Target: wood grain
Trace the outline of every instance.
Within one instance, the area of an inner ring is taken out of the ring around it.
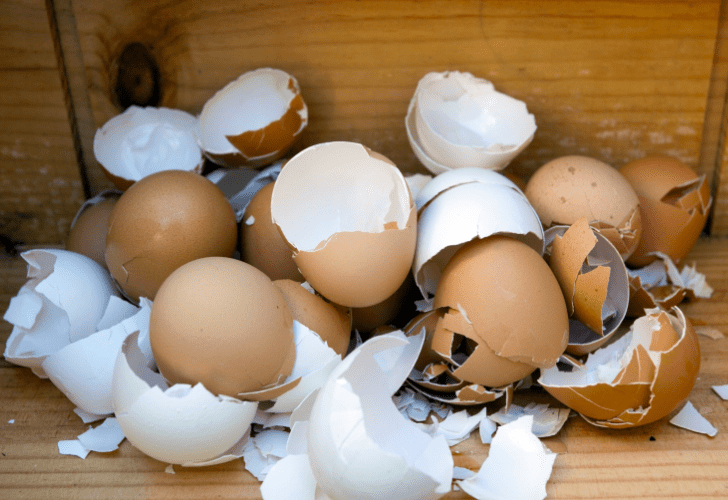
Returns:
[[[245,469],[243,460],[198,469],[175,467],[175,474],[165,473],[166,464],[147,457],[124,440],[119,450],[109,453],[91,453],[85,460],[58,454],[58,440],[73,439],[88,428],[73,412],[73,406],[49,381],[37,378],[27,369],[0,360],[0,498],[44,500],[60,498],[77,499],[111,498],[130,499],[188,499],[211,498],[252,500],[261,498],[260,483]],[[578,417],[572,417],[557,436],[543,440],[552,451],[559,453],[547,489],[548,499],[722,499],[728,497],[728,403],[718,398],[710,386],[728,383],[728,337],[715,340],[700,335],[702,358],[700,377],[688,400],[720,431],[714,439],[671,426],[665,419],[643,427],[620,431],[595,428]],[[728,238],[705,238],[700,240],[685,262],[694,262],[715,290],[711,298],[680,305],[695,325],[715,327],[728,335]],[[25,281],[25,263],[20,259],[5,259],[0,261],[0,309],[4,312],[10,299]],[[481,444],[476,435],[453,448],[455,465],[477,470],[487,456],[488,447]],[[543,392],[517,392],[520,403],[532,400],[554,402]],[[4,342],[10,332],[10,325],[3,321],[0,325],[0,341]],[[462,492],[452,491],[445,499],[471,498]]]

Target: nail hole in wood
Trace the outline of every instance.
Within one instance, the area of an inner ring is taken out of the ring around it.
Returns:
[[[158,67],[149,49],[143,43],[135,42],[125,46],[118,59],[118,70],[115,89],[117,101],[121,108],[125,109],[132,105],[143,106],[158,106],[161,100],[160,77]]]

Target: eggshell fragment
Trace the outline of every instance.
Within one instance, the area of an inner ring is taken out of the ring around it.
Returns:
[[[143,107],[132,105],[123,112],[106,122],[95,134],[93,147],[95,156],[107,176],[118,189],[125,190],[135,182],[146,176],[156,172],[167,170],[182,170],[201,174],[204,163],[202,153],[195,134],[198,118],[182,110],[165,108]]]
[[[451,169],[466,167],[486,168],[500,170],[530,144],[536,130],[534,115],[528,113],[525,103],[496,91],[492,83],[476,77],[469,73],[453,72],[433,73],[425,75],[419,82],[409,106],[405,123],[412,148],[425,167],[436,174]]]
[[[134,446],[151,457],[166,463],[188,465],[198,462],[211,461],[223,455],[245,437],[257,409],[257,402],[246,402],[226,396],[214,396],[200,384],[193,386],[179,383],[169,388],[162,377],[148,368],[144,357],[137,345],[137,334],[132,334],[125,340],[114,367],[113,384],[113,407],[117,420],[125,435]]]
[[[616,341],[591,353],[585,364],[569,368],[559,365],[542,371],[538,383],[552,395],[567,406],[581,414],[591,424],[602,427],[625,428],[647,424],[663,418],[685,400],[695,384],[700,366],[700,352],[697,336],[693,327],[678,308],[673,308],[671,314],[654,308],[636,320],[628,333]]]
[[[309,147],[290,159],[275,182],[271,203],[271,216],[284,238],[292,248],[293,258],[301,273],[316,291],[332,302],[348,307],[367,307],[381,302],[393,294],[405,280],[411,266],[417,238],[416,210],[407,185],[400,171],[390,161],[360,144],[347,142],[330,142]]]
[[[717,435],[718,430],[704,417],[697,411],[689,400],[685,405],[670,421],[671,424],[695,432],[705,434],[711,437]]]
[[[286,154],[308,123],[308,111],[296,79],[284,71],[270,68],[261,68],[243,74],[220,90],[206,102],[200,116],[200,144],[206,155],[214,162],[227,167],[247,166],[255,168],[271,163]]]
[[[111,212],[122,192],[115,190],[107,190],[86,201],[79,210],[73,220],[65,244],[65,249],[91,258],[102,266],[106,267],[105,257],[106,237],[108,230],[108,223]]]
[[[3,318],[14,326],[7,341],[4,356],[7,361],[30,368],[38,377],[47,377],[41,366],[46,357],[74,342],[97,332],[97,325],[102,318],[112,296],[119,296],[106,270],[90,258],[67,250],[47,249],[25,251],[20,255],[28,264],[27,280],[15,297],[11,298],[9,306]]]

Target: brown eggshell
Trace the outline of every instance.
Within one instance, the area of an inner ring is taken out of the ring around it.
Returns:
[[[405,280],[395,293],[380,303],[371,306],[360,308],[352,308],[353,328],[362,333],[370,332],[381,326],[387,325],[395,319],[402,308],[410,290],[414,289],[414,278],[410,272]]]
[[[319,296],[303,287],[301,283],[293,280],[282,279],[273,282],[283,295],[294,320],[302,324],[319,335],[328,345],[332,349],[343,357],[346,353],[349,345],[352,327],[352,317],[349,309],[329,303]]]
[[[134,302],[143,297],[153,300],[159,287],[168,275],[183,264],[202,257],[213,256],[231,257],[234,253],[237,239],[237,225],[234,212],[221,190],[210,181],[202,176],[187,171],[163,171],[148,176],[137,182],[121,196],[110,217],[106,243],[105,260],[108,268],[121,290]]]
[[[601,231],[619,251],[624,260],[635,251],[642,232],[642,226],[638,197],[631,185],[616,169],[605,163],[590,157],[572,155],[557,158],[545,164],[534,173],[527,183],[525,193],[546,228],[556,225],[570,225],[582,217],[586,217],[590,225]]]
[[[264,273],[249,265],[235,259],[222,257],[207,257],[190,262],[175,270],[163,283],[152,306],[149,328],[150,341],[155,360],[161,373],[171,383],[184,383],[193,385],[200,382],[213,393],[234,396],[240,393],[259,390],[280,384],[291,372],[295,358],[293,320],[283,295]]]
[[[653,262],[656,258],[651,252],[661,252],[667,255],[677,264],[689,252],[697,241],[706,223],[712,201],[710,194],[710,187],[705,176],[699,176],[679,159],[664,155],[654,155],[629,162],[620,168],[620,172],[631,184],[639,196],[643,226],[643,236],[633,255],[626,261],[630,266],[641,267]]]
[[[495,236],[467,243],[451,259],[444,271],[435,294],[434,308],[448,307],[448,314],[438,323],[438,330],[433,338],[433,349],[441,354],[446,353],[446,346],[459,343],[458,338],[464,337],[470,341],[466,346],[467,360],[457,368],[463,379],[491,387],[501,387],[524,377],[536,369],[553,366],[566,349],[569,336],[568,312],[558,282],[542,257],[528,245],[507,237]],[[500,361],[497,369],[476,361],[481,355],[489,359],[496,355]],[[468,379],[477,372],[478,380]],[[437,339],[440,332],[444,339]]]
[[[286,279],[301,282],[305,281],[293,260],[292,251],[281,235],[278,229],[272,221],[270,204],[274,183],[269,183],[257,192],[246,207],[240,228],[240,244],[242,260],[261,270],[273,280]]]
[[[111,194],[99,202],[88,206],[79,213],[72,225],[65,243],[65,248],[70,251],[76,252],[91,258],[102,266],[106,267],[105,257],[106,237],[110,215],[119,197],[119,194]]]

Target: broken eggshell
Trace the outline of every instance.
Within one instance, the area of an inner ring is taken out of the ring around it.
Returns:
[[[450,71],[428,73],[419,82],[410,103],[405,121],[409,141],[416,155],[426,168],[436,174],[452,169],[467,167],[474,167],[500,170],[529,145],[537,129],[534,116],[528,112],[525,103],[495,90],[491,82],[478,78],[469,73]]]
[[[41,366],[45,358],[70,344],[94,333],[105,312],[110,299],[119,295],[107,271],[92,259],[83,255],[65,250],[53,249],[38,249],[24,252],[20,255],[28,264],[27,281],[11,301],[3,318],[14,326],[7,341],[4,356],[7,361],[30,368],[37,376],[46,377]]]
[[[143,107],[132,105],[123,112],[106,122],[95,134],[93,146],[95,156],[101,165],[104,172],[118,189],[125,190],[135,182],[150,174],[165,170],[183,170],[201,174],[204,160],[194,132],[197,126],[197,118],[183,110],[165,108]]]
[[[309,147],[291,158],[275,182],[271,202],[272,219],[291,248],[294,260],[302,275],[315,290],[331,302],[347,307],[366,307],[379,303],[391,296],[405,280],[412,264],[417,236],[416,209],[404,176],[390,160],[360,144],[351,142],[330,142]]]
[[[626,316],[629,300],[629,281],[626,267],[616,248],[600,233],[589,226],[586,218],[581,218],[570,226],[553,226],[545,232],[547,260],[562,289],[570,316],[569,344],[565,352],[576,355],[582,355],[593,351],[605,343],[619,327]]]
[[[220,90],[205,103],[200,116],[199,129],[200,145],[206,156],[216,163],[228,167],[246,166],[256,168],[269,164],[286,154],[308,123],[308,111],[296,79],[284,71],[271,68],[260,68],[243,74]]]
[[[617,340],[591,353],[585,363],[563,363],[542,371],[538,383],[555,398],[578,413],[594,426],[616,428],[628,428],[647,424],[663,418],[679,406],[688,396],[697,380],[700,364],[700,352],[698,339],[693,327],[679,308],[673,308],[670,313],[657,309],[648,310],[645,315],[635,320],[629,331]]]
[[[247,439],[247,434],[259,403],[244,401],[225,396],[215,396],[201,384],[194,385],[178,384],[168,387],[162,376],[148,368],[145,358],[138,346],[137,333],[133,333],[125,340],[115,363],[113,378],[113,409],[119,424],[127,438],[138,449],[153,458],[170,464],[193,465],[210,461],[218,464],[221,457],[235,458],[234,454],[227,454],[243,439]]]

